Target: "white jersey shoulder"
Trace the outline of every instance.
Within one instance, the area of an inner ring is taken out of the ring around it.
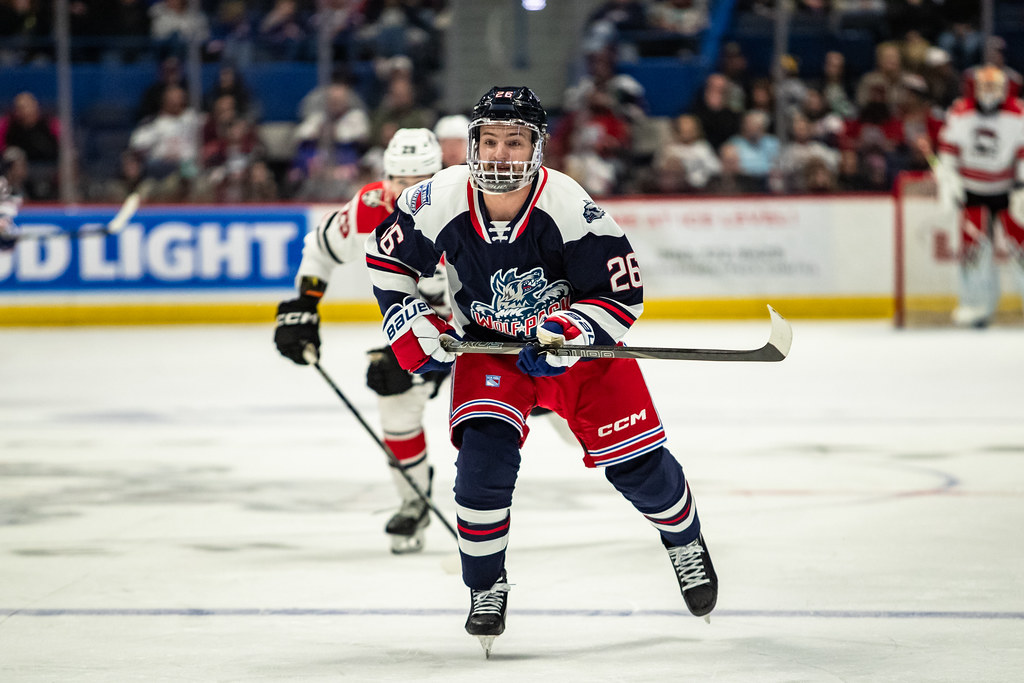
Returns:
[[[441,170],[430,179],[403,190],[396,205],[399,210],[413,218],[417,229],[433,240],[451,219],[468,209],[467,191],[469,178],[468,165],[458,165]]]
[[[576,180],[561,172],[545,167],[542,172],[546,172],[546,180],[536,206],[551,216],[567,242],[579,239],[588,234],[619,236],[624,233],[608,211],[601,207]]]

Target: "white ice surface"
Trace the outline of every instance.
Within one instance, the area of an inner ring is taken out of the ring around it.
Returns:
[[[656,533],[544,418],[533,418],[515,499],[508,567],[512,584],[507,625],[489,661],[463,628],[469,593],[455,572],[455,542],[441,523],[431,524],[424,554],[391,556],[382,528],[396,502],[382,453],[315,370],[295,366],[275,354],[270,326],[0,329],[0,681],[612,681],[1021,681],[1024,674],[1024,330],[894,331],[886,323],[795,322],[791,357],[779,364],[641,361],[675,452],[690,479],[721,583],[719,603],[710,625],[686,613]],[[378,423],[375,398],[364,385],[365,350],[381,343],[376,325],[324,325],[323,365],[374,429]],[[640,323],[629,337],[635,345],[743,348],[759,346],[768,333],[765,321],[726,323]],[[446,400],[434,400],[427,409],[437,505],[453,521],[454,452],[446,437]]]

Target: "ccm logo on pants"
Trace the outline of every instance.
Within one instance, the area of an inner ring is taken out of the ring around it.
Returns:
[[[598,435],[603,437],[611,434],[614,432],[621,431],[628,428],[636,423],[647,419],[646,409],[637,414],[634,414],[629,417],[620,419],[611,424],[605,425],[598,429]]]

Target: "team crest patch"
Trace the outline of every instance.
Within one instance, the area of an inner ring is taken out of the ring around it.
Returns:
[[[589,224],[596,220],[601,218],[605,215],[605,211],[592,201],[588,199],[589,200],[584,200],[583,216],[587,223]]]
[[[485,380],[485,387],[499,387],[500,385],[501,377],[498,375],[486,375]]]
[[[410,212],[414,215],[422,208],[430,203],[430,198],[431,182],[427,182],[416,186],[413,191],[409,199]]]

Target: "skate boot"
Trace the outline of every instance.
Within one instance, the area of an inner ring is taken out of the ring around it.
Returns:
[[[718,589],[718,580],[702,534],[695,541],[683,546],[670,546],[662,539],[676,573],[682,595],[689,610],[694,616],[702,616],[710,623],[709,615],[716,605]]]
[[[395,554],[408,554],[422,551],[424,546],[424,529],[430,524],[430,511],[425,501],[412,491],[412,496],[405,499],[400,508],[387,522],[385,530],[391,540],[391,552]],[[429,498],[431,494],[431,487],[433,468],[430,468],[427,488],[421,491]]]
[[[471,589],[471,609],[465,625],[466,631],[470,634],[478,637],[485,652],[485,657],[489,659],[494,639],[504,631],[505,625],[505,616],[507,605],[507,594],[511,587],[507,582],[506,574],[504,569],[495,584],[489,590],[479,590]]]

